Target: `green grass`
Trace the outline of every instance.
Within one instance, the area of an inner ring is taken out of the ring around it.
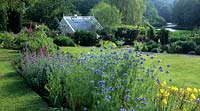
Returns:
[[[42,98],[29,88],[20,76],[16,72],[13,67],[12,68],[11,62],[16,56],[17,55],[16,51],[3,49],[0,49],[0,111],[46,111],[48,110],[48,106],[47,105],[42,99]]]
[[[153,55],[157,57],[155,58],[161,60],[163,65],[170,64],[171,66],[170,70],[170,74],[169,77],[172,78],[173,82],[170,84],[180,87],[195,87],[200,88],[200,56],[179,55],[176,54],[155,54]],[[91,49],[94,49],[94,47],[64,47],[63,50],[64,52],[68,52],[72,54],[74,56],[76,56],[80,55],[81,52],[90,52]],[[117,49],[117,51],[121,51],[119,50]]]

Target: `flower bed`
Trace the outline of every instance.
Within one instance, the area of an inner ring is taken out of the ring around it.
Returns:
[[[155,62],[154,57],[148,54],[143,56],[140,52],[134,52],[131,50],[122,51],[114,52],[116,51],[111,52],[107,50],[98,50],[100,51],[91,50],[91,52],[81,54],[81,57],[73,57],[69,54],[64,54],[60,51],[52,54],[42,54],[42,52],[37,55],[33,53],[26,52],[21,69],[22,75],[33,89],[40,93],[45,98],[46,98],[50,105],[54,107],[61,107],[75,111],[80,111],[84,110],[93,111],[123,111],[146,110],[164,110],[168,111],[175,110],[195,110],[200,109],[199,94],[199,90],[195,88],[181,89],[174,87],[176,86],[169,87],[165,81],[158,77],[170,75],[168,69],[170,65],[161,66],[161,61]],[[151,63],[146,61],[153,61]],[[168,80],[170,83],[171,79]]]

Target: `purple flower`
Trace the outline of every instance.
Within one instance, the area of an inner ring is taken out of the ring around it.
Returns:
[[[130,111],[136,111],[134,109],[130,109]]]

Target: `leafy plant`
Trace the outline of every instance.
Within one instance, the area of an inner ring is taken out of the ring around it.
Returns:
[[[63,36],[61,35],[59,36],[54,39],[54,43],[59,46],[75,46],[75,44],[73,40],[69,37]]]

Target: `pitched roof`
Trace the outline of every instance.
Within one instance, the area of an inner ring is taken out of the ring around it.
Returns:
[[[89,31],[100,30],[103,28],[98,22],[95,18],[94,16],[64,16],[64,18],[68,23],[74,30],[85,30]]]

